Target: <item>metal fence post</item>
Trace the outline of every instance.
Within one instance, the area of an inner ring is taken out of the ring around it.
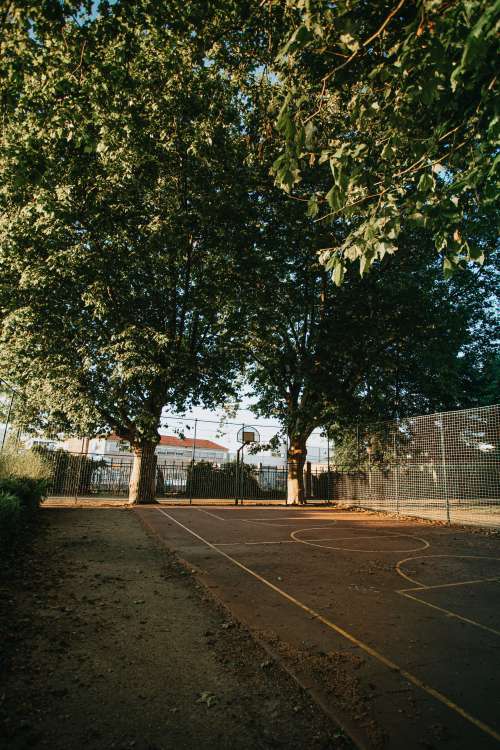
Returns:
[[[191,468],[191,474],[189,504],[192,504],[193,487],[195,475],[194,467],[195,465],[196,437],[197,438],[197,420],[195,417],[194,424],[194,436],[192,449]]]
[[[12,409],[14,399],[15,395],[13,392],[12,394],[8,410],[5,424],[4,431],[2,439],[2,443],[0,447],[0,452],[3,452],[3,450],[7,434],[8,428],[10,421],[10,417]]]
[[[327,499],[326,497],[327,502],[330,502],[330,494],[334,494],[330,492],[330,436],[330,424],[327,429]]]
[[[243,505],[244,485],[244,468],[243,470],[244,462],[244,442],[241,453],[241,458],[239,466],[240,470],[239,487],[239,495],[240,505]],[[245,426],[243,423],[242,428],[244,432]]]
[[[398,515],[400,511],[399,502],[399,465],[398,461],[397,452],[396,433],[394,433],[393,436],[394,463],[395,479],[395,484],[396,506],[396,512]]]
[[[312,498],[312,482],[311,465],[311,461],[306,461],[305,484],[305,500]]]
[[[443,478],[443,484],[445,496],[446,505],[446,509],[447,523],[450,523],[450,506],[448,490],[447,474],[446,461],[445,446],[444,437],[444,418],[443,416],[439,422],[440,428],[440,432],[441,452],[442,456]]]
[[[83,460],[87,460],[81,454],[77,454],[78,466],[75,487],[75,504],[77,504],[80,485],[81,476]]]

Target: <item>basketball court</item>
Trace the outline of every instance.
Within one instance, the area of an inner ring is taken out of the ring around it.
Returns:
[[[275,507],[169,507],[136,507],[142,522],[180,557],[237,619],[244,623],[343,725],[360,747],[423,748],[492,748],[500,745],[500,553],[498,536],[435,524],[384,518],[371,512],[342,512],[331,508]]]

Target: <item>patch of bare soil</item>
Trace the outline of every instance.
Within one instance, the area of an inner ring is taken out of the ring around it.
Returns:
[[[99,750],[108,749],[164,750],[188,748],[240,749],[309,747],[327,750],[345,750],[351,746],[342,733],[261,647],[215,603],[177,559],[145,532],[134,514],[126,509],[52,509],[41,512],[40,528],[34,542],[0,573],[0,747],[15,750],[49,747],[53,750]]]
[[[355,675],[356,671],[363,665],[364,659],[355,654],[332,651],[319,653],[305,648],[297,649],[284,642],[273,632],[262,630],[259,634],[261,641],[267,643],[278,656],[279,662],[300,679],[303,685],[311,684],[319,700],[327,705],[334,704],[337,708],[337,719],[341,716],[350,727],[353,737],[358,736],[362,745],[366,745],[377,750],[383,747],[385,740],[384,733],[372,715],[369,703],[369,692],[376,687],[370,683],[363,689]],[[317,690],[317,685],[321,685],[321,691]]]

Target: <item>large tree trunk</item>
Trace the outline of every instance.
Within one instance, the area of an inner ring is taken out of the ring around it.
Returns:
[[[129,483],[129,502],[132,504],[148,503],[155,502],[156,488],[156,468],[157,458],[155,452],[157,444],[148,442],[133,446],[134,456],[134,460]]]
[[[304,466],[306,458],[306,441],[301,438],[292,438],[288,454],[288,461],[287,504],[305,504],[304,478]]]

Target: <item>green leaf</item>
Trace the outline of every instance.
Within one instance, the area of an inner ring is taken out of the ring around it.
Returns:
[[[345,272],[345,267],[341,261],[337,260],[334,271],[333,276],[333,280],[336,286],[340,287],[343,281]]]
[[[424,172],[421,176],[417,187],[418,191],[422,193],[427,193],[433,189],[435,185],[435,181],[431,174]]]
[[[271,173],[276,173],[287,163],[289,159],[288,154],[284,153],[279,156],[276,159],[273,163],[271,169]]]
[[[483,266],[485,259],[485,255],[483,250],[479,247],[475,245],[468,245],[468,258]]]
[[[409,215],[408,219],[418,226],[422,226],[421,227],[425,226],[425,217],[423,213],[418,211],[416,211]]]
[[[312,195],[308,201],[307,214],[310,218],[314,218],[319,213],[319,209],[318,200],[316,195]]]
[[[445,256],[443,262],[443,269],[445,278],[450,278],[455,272],[457,268],[456,264],[452,261],[450,257]]]
[[[313,147],[314,143],[315,130],[316,130],[315,126],[312,120],[308,120],[310,121],[305,125],[304,131],[305,139],[305,144],[306,148],[310,149]]]
[[[314,39],[314,35],[305,25],[301,25],[295,30],[286,43],[279,52],[277,56],[277,61],[282,60],[285,56],[301,49]]]
[[[347,33],[340,36],[340,40],[343,45],[348,48],[351,52],[355,52],[360,49],[360,45],[359,41],[355,39],[352,35]]]
[[[371,251],[367,251],[360,257],[360,275],[363,277],[369,270],[374,260],[374,256]]]
[[[339,211],[342,207],[343,204],[340,192],[336,186],[334,185],[326,195],[326,199],[332,211]]]

